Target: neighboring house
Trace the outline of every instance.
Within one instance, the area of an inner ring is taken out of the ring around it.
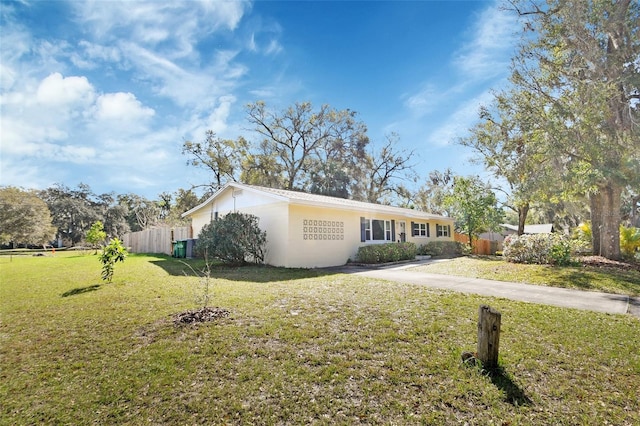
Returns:
[[[524,234],[536,234],[551,233],[554,231],[553,224],[535,224],[531,225],[524,225]],[[518,230],[518,226],[516,225],[503,224],[501,225],[504,229],[506,235],[516,234]]]
[[[343,265],[350,259],[354,259],[359,247],[363,245],[407,241],[419,245],[432,241],[453,241],[453,219],[416,210],[387,206],[312,194],[233,183],[228,183],[202,204],[186,212],[181,216],[192,218],[193,237],[197,237],[204,225],[230,212],[248,213],[259,217],[259,227],[267,233],[266,263],[276,266],[291,267],[323,267]]]
[[[500,225],[504,230],[501,232],[488,232],[480,234],[479,238],[488,240],[493,241],[503,241],[505,237],[509,235],[513,235],[517,234],[518,229],[518,225],[502,224]],[[536,224],[532,225],[525,225],[524,230],[524,234],[535,234],[550,233],[554,232],[553,224]]]

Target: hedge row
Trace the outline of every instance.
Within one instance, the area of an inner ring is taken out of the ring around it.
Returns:
[[[462,243],[455,241],[432,241],[420,246],[417,252],[418,255],[425,255],[438,256],[442,255],[453,256],[458,256],[463,254],[464,250],[464,246]]]
[[[370,264],[383,263],[415,259],[417,249],[414,243],[407,242],[403,243],[393,243],[370,245],[364,246],[359,248],[356,257],[356,262]]]

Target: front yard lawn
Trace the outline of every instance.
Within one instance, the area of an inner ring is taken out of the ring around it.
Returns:
[[[257,267],[216,269],[211,305],[228,309],[231,315],[218,321],[175,327],[173,315],[195,307],[192,297],[199,278],[183,274],[187,268],[177,260],[163,256],[133,255],[116,266],[113,284],[101,283],[98,257],[85,254],[60,255],[40,257],[0,257],[0,425],[53,424],[385,424],[632,425],[640,424],[640,322],[637,318],[552,307],[432,290],[419,285],[399,284],[328,272]],[[502,312],[499,374],[489,375],[461,364],[461,352],[476,349],[478,305],[488,304]]]
[[[431,273],[437,273],[503,281],[510,281],[557,287],[622,294],[633,296],[640,296],[640,270],[629,268],[621,268],[610,266],[597,266],[588,264],[580,266],[557,266],[526,264],[519,264],[507,262],[501,257],[482,256],[467,256],[433,263],[417,267],[413,269]]]

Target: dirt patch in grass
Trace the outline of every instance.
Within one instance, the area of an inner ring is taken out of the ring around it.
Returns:
[[[190,310],[180,313],[175,316],[173,321],[175,325],[181,325],[205,322],[214,321],[219,319],[228,317],[230,315],[230,311],[226,309],[217,307],[204,307],[197,310]]]

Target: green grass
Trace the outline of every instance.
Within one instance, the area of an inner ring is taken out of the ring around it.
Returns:
[[[175,327],[171,315],[195,307],[192,296],[199,278],[183,276],[184,264],[163,256],[133,255],[116,267],[113,284],[100,283],[100,265],[95,255],[58,255],[54,256],[0,258],[0,424],[403,424],[606,424],[640,424],[640,321],[630,316],[610,315],[429,290],[423,287],[313,271],[255,267],[214,269],[213,305],[231,310],[231,316],[214,323]],[[476,349],[478,305],[489,304],[503,313],[499,373],[491,376],[460,364],[461,352]]]
[[[640,271],[634,270],[622,270],[611,268],[599,268],[591,266],[558,266],[509,263],[499,257],[479,256],[461,257],[417,267],[412,269],[427,272],[496,280],[501,281],[510,281],[557,287],[640,296]]]

